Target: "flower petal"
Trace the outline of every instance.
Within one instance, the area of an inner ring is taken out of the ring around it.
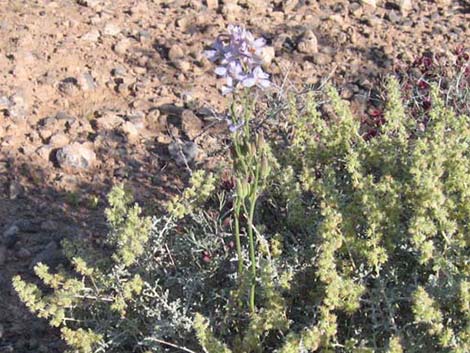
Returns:
[[[227,73],[227,68],[222,66],[218,66],[220,67],[216,67],[216,69],[214,71],[215,74],[219,76],[225,76]]]

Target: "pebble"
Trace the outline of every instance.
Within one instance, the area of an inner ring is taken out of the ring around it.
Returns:
[[[81,37],[82,40],[90,42],[97,42],[100,37],[100,34],[98,30],[97,29],[93,29],[85,34]]]
[[[11,104],[8,110],[9,114],[9,116],[15,120],[22,120],[26,117],[27,113],[28,106],[24,97],[20,94],[15,94],[9,98],[9,100]]]
[[[236,20],[240,15],[240,13],[242,9],[238,4],[234,3],[225,3],[225,1],[221,11],[223,15],[228,22],[232,22]]]
[[[121,130],[128,139],[128,141],[133,142],[134,142],[138,139],[139,135],[139,130],[132,122],[128,121],[127,121],[123,123],[121,127]]]
[[[93,77],[90,72],[86,72],[79,75],[78,80],[78,84],[83,91],[91,91],[97,88],[97,85]]]
[[[117,36],[121,31],[120,27],[114,23],[107,23],[104,28],[103,30],[103,34],[109,36]]]
[[[59,132],[52,135],[49,140],[49,145],[56,147],[62,147],[66,145],[70,142],[70,140],[67,134],[60,132]]]
[[[101,113],[102,115],[97,118],[95,122],[96,126],[96,129],[101,131],[106,130],[112,130],[118,127],[123,123],[124,123],[124,119],[117,114],[116,112],[110,111],[105,111]]]
[[[185,56],[183,48],[180,45],[176,44],[170,47],[168,54],[169,60],[175,64],[176,64],[177,61]]]
[[[209,9],[213,10],[218,8],[219,6],[219,1],[217,0],[205,0],[206,5]]]
[[[61,168],[82,169],[86,169],[90,167],[94,162],[96,158],[96,155],[94,151],[82,144],[75,142],[64,147],[58,150],[56,154],[57,160]]]
[[[200,118],[195,115],[191,110],[185,110],[182,112],[181,119],[181,123],[183,132],[187,135],[190,140],[192,140],[199,135],[203,127],[203,123]]]
[[[310,55],[318,52],[318,41],[313,31],[309,30],[303,34],[303,35],[297,46],[298,52]]]
[[[387,15],[387,19],[391,22],[393,23],[397,23],[400,22],[401,18],[400,14],[395,10],[390,10]]]
[[[131,45],[131,40],[127,38],[125,38],[121,40],[113,47],[114,51],[118,54],[123,55],[127,52]]]
[[[378,7],[377,6],[377,0],[361,0],[362,3],[370,6],[374,8]]]
[[[265,46],[267,47],[264,47],[261,53],[261,56],[263,63],[264,66],[270,66],[272,62],[275,57],[275,51],[274,47],[270,46]]]
[[[59,86],[59,91],[65,94],[65,95],[72,96],[76,95],[79,91],[79,88],[77,79],[73,77],[68,77],[60,82],[58,88]]]
[[[325,53],[316,53],[313,57],[313,62],[318,65],[326,65],[332,62],[333,56]]]
[[[18,182],[14,181],[12,181],[9,186],[9,197],[11,200],[15,200],[16,199],[21,195],[23,191],[23,187]]]
[[[196,158],[198,150],[197,145],[193,142],[185,142],[185,143],[177,141],[173,141],[173,142],[169,144],[168,149],[170,155],[175,161],[178,166],[184,166],[191,163]]]

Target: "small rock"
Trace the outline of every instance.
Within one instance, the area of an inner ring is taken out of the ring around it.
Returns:
[[[132,122],[128,121],[127,121],[122,124],[121,129],[124,134],[125,135],[126,135],[129,141],[133,142],[137,140],[139,136],[139,131],[135,125]]]
[[[374,8],[378,7],[377,6],[377,0],[361,0],[362,3],[370,6]]]
[[[242,9],[238,4],[234,3],[224,3],[224,4],[221,11],[227,21],[230,22],[235,21],[240,15],[240,13]]]
[[[270,46],[265,46],[267,47],[264,47],[261,53],[262,61],[263,61],[263,65],[268,66],[270,66],[272,62],[275,57],[275,51],[274,47]]]
[[[2,324],[0,324],[0,338],[1,340],[4,334],[4,328]]]
[[[11,105],[11,103],[8,97],[4,96],[3,96],[1,97],[0,98],[0,110],[8,110],[8,109]]]
[[[14,200],[18,198],[21,194],[23,190],[22,186],[17,182],[16,181],[12,181],[9,186],[9,196],[11,200]]]
[[[117,54],[124,55],[130,47],[132,42],[131,41],[130,39],[126,38],[125,38],[121,40],[114,46],[114,50]]]
[[[25,118],[26,118],[28,106],[24,97],[20,94],[15,94],[9,98],[10,103],[11,103],[9,108],[8,110],[9,116],[15,120],[21,120]]]
[[[401,13],[405,15],[410,11],[412,10],[413,6],[412,1],[410,0],[388,0],[388,4],[395,7],[395,8],[399,9]]]
[[[186,60],[177,60],[173,62],[176,68],[180,70],[181,72],[185,73],[189,72],[191,68],[191,63]]]
[[[69,137],[65,134],[61,132],[60,132],[52,135],[49,140],[49,145],[55,147],[62,147],[66,145],[70,142]]]
[[[51,157],[51,154],[54,149],[54,148],[52,145],[48,144],[46,145],[40,146],[36,151],[37,154],[43,159],[47,161],[49,161]]]
[[[176,44],[172,46],[171,47],[168,53],[169,60],[175,63],[185,56],[183,48],[180,45]]]
[[[192,140],[199,135],[203,127],[203,122],[190,110],[184,110],[181,116],[181,120],[182,128],[183,132],[188,136],[188,138]]]
[[[298,51],[305,54],[309,54],[310,55],[318,52],[318,42],[316,37],[312,30],[307,30],[303,35],[297,46]]]
[[[78,77],[78,84],[83,91],[91,91],[95,89],[96,89],[97,85],[93,77],[90,72],[85,72]]]
[[[391,22],[393,23],[397,23],[400,22],[401,18],[400,14],[396,11],[394,10],[390,10],[387,15],[387,19]]]
[[[97,42],[100,37],[100,34],[98,30],[96,29],[94,29],[89,32],[85,34],[81,37],[81,39],[89,42]]]
[[[100,4],[100,0],[77,0],[77,3],[80,5],[92,8],[96,8]]]
[[[73,96],[77,94],[79,92],[79,88],[77,79],[73,77],[68,77],[60,82],[59,85],[59,91],[69,96]]]
[[[3,232],[3,239],[9,238],[14,236],[18,235],[19,231],[20,231],[19,227],[15,224],[13,224],[7,229]]]
[[[178,166],[184,166],[191,163],[196,158],[198,150],[197,145],[193,142],[187,142],[183,143],[178,141],[174,141],[168,145],[168,150],[170,155],[175,161]]]
[[[214,10],[212,9],[217,9],[219,5],[219,1],[217,0],[205,0],[206,5],[208,8]]]
[[[73,143],[58,150],[56,156],[57,160],[59,164],[62,168],[81,169],[86,169],[90,167],[96,159],[96,155],[94,151],[82,144],[78,143]]]
[[[318,65],[326,65],[332,62],[332,58],[333,59],[331,55],[324,53],[316,53],[313,57],[313,62]]]
[[[107,23],[104,28],[103,33],[104,35],[111,36],[117,36],[121,31],[120,27],[114,23]]]
[[[119,116],[115,112],[111,111],[105,111],[96,120],[96,126],[97,130],[112,130],[118,127],[123,123],[124,123],[124,119]]]

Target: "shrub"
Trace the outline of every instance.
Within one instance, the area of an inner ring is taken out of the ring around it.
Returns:
[[[251,134],[248,123],[234,135],[234,180],[213,192],[215,179],[200,172],[194,174],[191,188],[169,204],[169,213],[152,219],[142,216],[122,187],[110,193],[107,215],[110,230],[107,249],[85,249],[83,244],[67,244],[66,248],[74,266],[74,272],[64,269],[53,275],[43,264],[36,267],[36,273],[51,290],[45,291],[16,277],[13,282],[22,300],[34,312],[60,327],[67,343],[78,352],[158,352],[166,349],[215,353],[290,352],[468,352],[470,345],[470,241],[468,226],[470,215],[470,117],[456,114],[442,102],[436,89],[432,90],[432,105],[425,125],[410,115],[401,102],[398,83],[390,79],[384,121],[375,137],[365,139],[358,121],[332,87],[327,92],[334,114],[321,115],[311,96],[302,110],[292,97],[285,131],[287,138],[268,145],[259,134]]]

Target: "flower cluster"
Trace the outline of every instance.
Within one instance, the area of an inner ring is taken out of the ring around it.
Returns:
[[[240,26],[228,25],[228,35],[223,35],[219,36],[213,45],[213,49],[205,52],[206,56],[213,62],[218,62],[220,66],[215,69],[216,75],[226,78],[226,86],[223,87],[222,93],[227,94],[233,92],[236,88],[240,86],[248,88],[256,86],[263,89],[270,87],[269,75],[262,70],[261,66],[263,61],[262,54],[266,41],[262,38],[255,39],[253,35],[243,27]]]

